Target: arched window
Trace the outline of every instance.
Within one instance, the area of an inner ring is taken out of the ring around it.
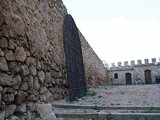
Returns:
[[[114,75],[115,80],[116,79],[118,79],[118,74],[116,72]]]

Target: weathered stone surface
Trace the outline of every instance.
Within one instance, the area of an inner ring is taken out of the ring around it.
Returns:
[[[36,108],[38,113],[40,114],[41,118],[44,118],[48,115],[52,113],[52,108],[51,104],[36,104]]]
[[[41,66],[42,68],[41,63],[40,61],[37,61],[37,70],[41,70]]]
[[[16,49],[14,53],[15,57],[17,61],[24,62],[26,58],[26,53],[23,47],[22,46],[17,48]]]
[[[7,117],[13,114],[16,108],[16,105],[8,105],[7,107],[6,105],[5,116]]]
[[[4,94],[3,96],[3,100],[6,102],[10,102],[14,101],[14,94]]]
[[[4,91],[3,90],[2,86],[0,86],[0,92]]]
[[[8,71],[8,65],[5,58],[4,57],[0,57],[0,70],[4,71]]]
[[[15,100],[16,104],[20,104],[25,101],[27,96],[28,96],[28,93],[23,91],[18,91],[17,96],[16,94]]]
[[[5,102],[1,100],[0,101],[0,110],[6,109],[5,108]]]
[[[9,93],[9,94],[13,93],[13,88],[9,87],[4,87],[2,93],[3,96],[5,93]]]
[[[4,53],[0,47],[0,56],[3,57],[4,55]]]
[[[30,53],[27,49],[26,52],[27,57],[30,57]]]
[[[2,100],[8,99],[8,95],[12,94],[16,97],[14,101],[10,100],[6,102],[7,105],[12,103],[17,104],[27,103],[31,101],[35,102],[42,101],[49,102],[51,97],[54,98],[51,100],[57,99],[57,100],[67,95],[63,91],[67,90],[61,80],[66,80],[66,70],[64,57],[63,44],[63,29],[64,19],[67,13],[67,11],[63,5],[62,1],[50,1],[38,1],[38,2],[30,0],[28,1],[20,0],[16,0],[13,2],[8,2],[4,0],[0,3],[2,3],[2,13],[5,17],[0,16],[0,38],[0,51],[0,56],[5,58],[8,65],[8,70],[3,67],[3,71],[1,68],[0,79],[0,85],[2,87],[4,94],[1,91]],[[44,116],[48,119],[50,119],[51,114],[48,116]],[[11,87],[12,89],[6,89],[6,87]],[[90,52],[85,53],[90,55]],[[33,111],[36,108],[32,108]],[[6,23],[2,25],[1,23]],[[87,57],[85,60],[87,61]],[[13,96],[10,97],[13,98]]]
[[[9,117],[9,120],[18,120],[20,119],[16,116],[13,115]]]
[[[9,64],[9,68],[10,72],[14,73],[18,73],[19,72],[21,68],[21,64],[17,62],[13,61],[15,62],[10,62]]]
[[[10,61],[14,61],[15,59],[15,57],[12,50],[6,50],[4,51],[6,59],[6,60]]]
[[[46,72],[45,75],[45,83],[51,83],[52,80],[50,72]]]
[[[30,75],[28,78],[28,87],[32,87],[30,88],[34,87],[33,84],[34,83],[33,80],[33,76]]]
[[[24,65],[23,66],[22,64],[21,69],[22,76],[25,76],[29,74],[28,66]]]
[[[44,93],[46,100],[47,101],[49,101],[51,96],[51,93],[48,89],[46,93],[45,91],[45,95]]]
[[[22,80],[21,81],[21,76],[19,75],[14,75],[12,78],[12,82],[14,86],[18,86],[17,85],[19,86],[20,85]]]
[[[47,100],[46,96],[44,95],[40,95],[40,102],[46,102]]]
[[[36,109],[35,103],[34,102],[31,102],[27,103],[27,108],[31,111],[35,111]]]
[[[27,66],[29,66],[34,65],[35,67],[36,63],[36,62],[34,58],[33,57],[29,57],[25,59],[27,60],[25,62]]]
[[[33,65],[29,67],[29,71],[30,75],[36,76],[37,73],[36,66]]]
[[[12,77],[10,75],[3,73],[0,72],[0,85],[5,86],[11,86],[12,84]]]
[[[39,92],[41,94],[42,94],[47,91],[47,88],[45,87],[40,87]]]
[[[55,113],[50,113],[52,114],[49,114],[42,118],[45,120],[57,120]]]
[[[1,38],[0,44],[1,42],[0,47],[0,48],[4,49],[8,47],[8,43],[7,39],[3,38]]]
[[[0,110],[0,120],[6,120],[4,119],[5,117],[5,111],[4,110]]]
[[[25,113],[26,111],[26,104],[24,103],[22,104],[17,106],[15,112],[20,113]]]
[[[45,77],[45,75],[43,71],[39,71],[38,73],[38,77],[40,81],[40,83],[44,83]]]
[[[36,101],[40,98],[38,96],[31,94],[33,95],[29,95],[27,99],[29,101],[31,101],[38,102]]]
[[[33,82],[34,88],[34,89],[38,90],[40,87],[39,81],[37,77],[35,77]]]
[[[14,40],[9,40],[8,49],[10,49],[14,50],[15,49],[17,45],[12,41]]]
[[[57,71],[53,70],[51,70],[51,76],[54,78],[58,78],[58,74],[59,74]]]
[[[24,91],[28,90],[28,86],[27,82],[22,82],[20,86],[20,90],[24,90]]]
[[[96,86],[101,83],[106,83],[107,81],[107,74],[106,76],[107,71],[105,66],[104,65],[102,61],[96,54],[88,43],[86,39],[84,37],[80,31],[79,30],[79,35],[81,43],[82,51],[84,65],[85,75],[87,82],[86,80],[87,87],[92,87]]]

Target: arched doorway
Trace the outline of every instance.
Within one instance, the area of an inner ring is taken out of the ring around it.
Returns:
[[[126,85],[131,85],[132,83],[132,78],[131,73],[126,73]]]
[[[152,70],[145,70],[145,84],[152,84],[151,71]]]

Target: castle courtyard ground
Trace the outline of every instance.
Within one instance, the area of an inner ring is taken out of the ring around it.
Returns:
[[[125,86],[127,85],[122,86],[118,86],[106,85],[99,86],[95,88],[92,88],[87,91],[89,91],[87,95],[85,97],[81,98],[76,101],[72,103],[68,102],[68,100],[66,99],[54,102],[57,104],[67,104],[84,105],[88,105],[107,106],[109,107],[114,106],[118,106],[126,107],[124,106],[135,107],[159,107],[160,105],[160,84],[153,84],[151,85],[131,85]]]

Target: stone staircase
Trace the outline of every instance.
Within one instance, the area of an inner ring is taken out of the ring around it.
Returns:
[[[57,118],[57,120],[160,120],[160,106],[154,107],[138,107],[130,106],[132,107],[114,106],[111,107],[107,106],[98,106],[88,105],[82,106],[84,105],[65,104],[52,104],[54,111],[55,114]]]

